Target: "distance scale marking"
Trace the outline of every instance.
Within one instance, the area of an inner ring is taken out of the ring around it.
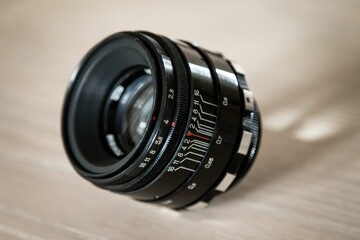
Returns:
[[[186,136],[178,149],[180,149],[171,163],[163,173],[157,180],[155,184],[131,193],[136,199],[146,201],[151,201],[159,199],[174,191],[185,182],[194,174],[206,155],[213,137],[216,125],[217,118],[216,115],[218,106],[216,104],[205,100],[202,96],[200,90],[195,89],[194,94],[193,107],[191,113],[191,121],[190,121]],[[153,195],[155,191],[157,195]]]
[[[210,53],[204,54],[200,48],[198,50],[206,61],[213,63],[213,75],[218,85],[219,103],[218,107],[216,136],[212,136],[209,149],[204,159],[193,175],[184,186],[180,188],[175,192],[163,199],[162,204],[175,209],[183,208],[199,200],[219,181],[224,177],[218,173],[225,173],[225,170],[235,149],[234,147],[238,140],[238,133],[240,126],[234,126],[232,122],[240,122],[242,116],[239,104],[241,95],[238,86],[238,81],[229,64],[225,62],[219,57]]]
[[[178,153],[176,158],[168,168],[168,172],[185,171],[189,171],[194,173],[204,158],[210,145],[210,143],[214,135],[216,125],[217,117],[216,115],[218,106],[214,103],[204,100],[204,97],[202,97],[200,90],[196,89],[194,91],[194,96],[192,113],[188,131],[181,147],[182,150]]]
[[[236,71],[235,72],[239,82],[239,85],[242,90],[244,101],[243,117],[242,122],[243,129],[241,134],[242,136],[237,153],[238,153],[231,161],[224,177],[215,188],[208,192],[196,203],[185,208],[189,210],[205,207],[216,196],[228,190],[231,185],[236,181],[241,181],[241,180],[251,166],[254,160],[256,149],[254,148],[258,147],[259,142],[258,131],[259,133],[260,120],[259,111],[255,108],[257,108],[252,92],[248,88],[243,74]],[[229,61],[229,64],[233,67],[233,63]]]

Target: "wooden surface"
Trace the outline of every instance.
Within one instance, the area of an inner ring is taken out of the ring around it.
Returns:
[[[355,0],[285,1],[190,1],[36,1],[0,0],[0,239],[239,239],[360,239],[360,103],[360,2]],[[63,150],[60,134],[60,112],[68,77],[76,64],[89,48],[104,37],[116,31],[144,29],[176,38],[188,39],[211,49],[216,49],[242,64],[246,71],[249,83],[263,111],[264,133],[260,154],[250,174],[237,188],[212,202],[209,208],[193,212],[178,212],[134,201],[127,197],[100,190],[79,177],[71,167]]]

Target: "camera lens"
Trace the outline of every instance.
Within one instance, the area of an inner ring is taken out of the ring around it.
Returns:
[[[222,54],[207,50],[187,41],[171,40],[163,36],[147,32],[121,32],[108,37],[92,48],[73,72],[63,108],[62,121],[63,142],[69,158],[75,169],[80,175],[99,187],[118,193],[127,194],[138,200],[162,205],[176,209],[194,209],[205,206],[216,196],[228,190],[243,178],[254,161],[259,147],[261,130],[259,109],[252,93],[247,86],[242,69],[235,63],[226,59]]]

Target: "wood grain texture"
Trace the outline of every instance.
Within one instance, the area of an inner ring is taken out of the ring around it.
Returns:
[[[360,91],[360,1],[281,1],[184,1],[41,1],[1,0],[0,6],[0,239],[244,239],[360,239]],[[134,201],[127,197],[100,190],[78,176],[68,162],[61,143],[60,128],[61,105],[70,73],[79,60],[92,45],[114,31],[145,29],[172,37],[191,40],[205,47],[222,51],[229,58],[237,60],[245,68],[249,83],[263,111],[264,133],[260,155],[248,177],[235,189],[212,202],[209,208],[193,212],[178,212]]]

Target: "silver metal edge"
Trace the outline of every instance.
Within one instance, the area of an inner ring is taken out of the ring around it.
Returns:
[[[252,133],[247,131],[244,131],[243,134],[240,145],[238,150],[238,154],[239,153],[243,155],[246,155],[248,153],[252,137]]]
[[[246,110],[250,111],[254,111],[254,104],[255,106],[253,94],[250,90],[243,89],[244,97],[245,106]]]
[[[230,173],[226,173],[225,177],[222,180],[216,188],[215,190],[223,192],[225,192],[232,183],[236,177],[236,175]]]

